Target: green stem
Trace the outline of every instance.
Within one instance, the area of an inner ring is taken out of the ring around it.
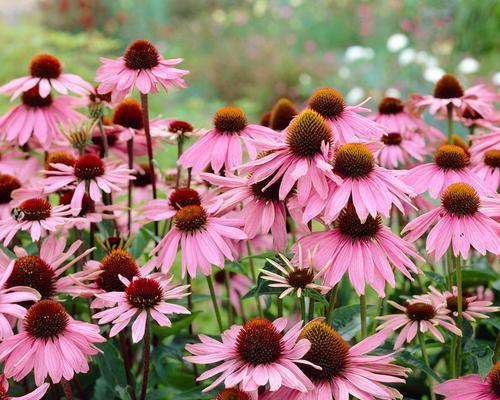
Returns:
[[[326,320],[331,326],[331,319],[333,310],[337,301],[337,300],[338,291],[340,283],[338,283],[335,287],[331,289],[329,296],[329,302],[327,311],[326,316]]]
[[[448,278],[448,288],[451,292],[452,290],[454,281],[453,276],[453,255],[451,247],[447,252],[447,257],[446,262]]]
[[[450,366],[449,364],[450,375],[453,379],[457,377],[456,370],[456,348],[457,344],[456,339],[457,341],[457,336],[453,335],[451,340],[450,349]]]
[[[302,321],[306,321],[305,301],[305,299],[303,295],[299,298],[300,302],[300,306],[301,316]]]
[[[366,311],[366,296],[364,295],[360,295],[360,309],[361,329],[361,333],[362,339],[366,338],[367,336],[367,321],[366,316],[367,318]]]
[[[418,339],[420,344],[423,361],[428,368],[431,369],[429,360],[428,355],[426,349],[425,341],[423,335],[419,330],[418,332]],[[433,380],[432,376],[428,375],[429,388],[430,396],[431,400],[435,400],[436,398],[433,387]]]
[[[308,321],[311,321],[314,317],[315,302],[314,299],[310,298],[309,299],[309,308],[308,317]]]
[[[457,277],[457,314],[458,312],[457,321],[457,327],[462,331],[463,321],[463,298],[462,277],[462,273],[461,260],[460,256],[456,256],[453,258]],[[462,338],[460,335],[457,339],[457,349],[456,366],[456,370],[457,376],[460,376],[461,370],[462,346]]]
[[[132,199],[133,181],[129,179],[128,183],[127,202],[127,233],[129,238],[131,236],[132,214]],[[133,161],[133,154],[134,142],[133,137],[127,141],[128,164],[128,168],[132,170],[134,168]]]
[[[377,321],[376,317],[380,315],[383,305],[383,298],[379,297],[378,297],[374,317],[370,327],[370,334],[374,334],[376,330],[377,322]]]
[[[223,332],[223,328],[222,321],[219,308],[218,306],[217,299],[215,293],[212,279],[210,275],[207,275],[206,278],[210,293],[213,307],[215,312],[218,325],[219,329],[221,333]]]
[[[177,137],[177,161],[183,153],[184,136],[185,135],[181,134]],[[179,187],[181,174],[181,165],[177,164],[176,182],[175,186],[176,190]]]
[[[449,144],[452,144],[453,128],[453,103],[452,105],[451,103],[447,105],[447,110],[448,130],[448,140]]]
[[[246,241],[247,252],[249,259],[250,272],[251,274],[253,284],[256,285],[257,281],[255,270],[254,262],[253,262],[251,245],[249,240]],[[258,295],[256,295],[255,298],[257,306],[258,313],[261,318],[263,315]]]
[[[233,318],[233,310],[230,298],[230,283],[231,285],[230,279],[230,275],[229,271],[225,269],[224,272],[224,282],[226,290],[227,296],[227,304],[228,322],[228,326],[230,327],[232,326],[234,321]]]
[[[277,296],[277,310],[278,318],[283,317],[283,300],[279,298],[279,293]]]
[[[500,332],[498,332],[496,339],[495,347],[495,351],[493,359],[493,363],[496,363],[498,360],[500,356]]]
[[[189,294],[187,298],[187,301],[188,309],[191,313],[192,314],[194,310],[193,303],[193,292],[191,278],[189,274],[190,273],[186,274],[186,284],[189,285]],[[192,365],[193,367],[193,372],[195,383],[198,376],[198,374],[197,365],[193,363]],[[193,323],[192,320],[189,324],[188,328],[188,332],[190,336],[194,335]]]

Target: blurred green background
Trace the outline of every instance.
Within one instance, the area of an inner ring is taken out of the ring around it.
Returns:
[[[189,120],[197,127],[209,124],[211,116],[218,107],[230,103],[242,106],[253,121],[270,108],[278,97],[287,96],[300,103],[318,86],[332,86],[341,90],[351,104],[369,95],[375,99],[370,104],[372,110],[384,93],[406,97],[410,92],[431,90],[433,82],[445,71],[457,74],[467,86],[480,80],[492,85],[500,83],[499,64],[500,2],[496,0],[418,0],[359,1],[336,0],[123,0],[19,0],[2,2],[0,33],[1,83],[26,73],[30,57],[39,52],[50,52],[61,58],[67,71],[77,73],[92,82],[99,56],[117,57],[131,41],[138,38],[147,38],[157,45],[165,57],[184,57],[181,67],[191,71],[186,90],[153,96],[152,113]],[[4,111],[8,105],[8,99],[1,98],[0,110]]]

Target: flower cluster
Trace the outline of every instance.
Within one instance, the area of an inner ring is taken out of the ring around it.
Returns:
[[[499,274],[494,258],[500,254],[500,134],[497,95],[482,85],[466,88],[449,73],[439,78],[432,94],[415,94],[407,101],[393,97],[382,98],[375,113],[368,108],[369,98],[353,107],[336,88],[317,88],[301,108],[283,97],[255,124],[241,107],[227,106],[215,111],[211,127],[196,130],[189,121],[150,115],[148,99],[162,89],[185,88],[187,71],[176,67],[183,59],[164,59],[154,44],[142,39],[132,42],[119,59],[102,58],[93,85],[63,70],[63,63],[53,55],[39,54],[30,61],[28,75],[0,86],[0,92],[21,103],[0,117],[0,361],[3,373],[0,379],[0,399],[10,399],[8,378],[16,382],[10,392],[26,391],[20,399],[37,400],[46,394],[49,384],[60,384],[68,400],[76,389],[80,398],[92,398],[92,390],[116,390],[115,398],[173,398],[187,390],[189,398],[321,400],[428,398],[441,394],[448,399],[500,399],[500,366],[492,356],[499,325],[488,316],[500,310],[493,302]],[[447,136],[423,118],[427,109],[433,118],[449,120]],[[177,152],[175,169],[165,170],[165,149]],[[471,134],[466,138],[455,133],[457,123]]]

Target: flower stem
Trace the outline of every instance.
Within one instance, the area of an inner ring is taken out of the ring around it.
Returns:
[[[132,189],[133,187],[132,180],[128,181],[127,205],[127,222],[128,238],[131,234],[132,216]],[[128,166],[129,169],[133,169],[133,150],[134,144],[133,137],[127,141]]]
[[[279,298],[279,293],[277,296],[277,316],[278,318],[283,317],[283,300]]]
[[[73,396],[71,386],[69,382],[63,378],[62,380],[61,378],[61,385],[65,395],[66,399],[67,400],[73,400]]]
[[[361,335],[363,339],[367,337],[367,325],[366,304],[366,296],[364,295],[360,295],[360,309],[361,329]]]
[[[187,301],[188,309],[192,315],[193,311],[193,304],[192,289],[191,278],[189,274],[187,274],[186,277],[186,284],[189,285],[189,294],[187,298]],[[193,363],[192,365],[193,367],[193,374],[195,382],[198,377],[198,374],[197,365]],[[194,333],[192,320],[189,324],[188,328],[188,332],[191,337]]]
[[[310,298],[309,299],[309,308],[308,317],[308,321],[312,321],[310,320],[314,319],[314,315],[315,303],[314,299]]]
[[[431,369],[429,360],[428,355],[426,349],[425,341],[423,335],[419,330],[417,334],[418,335],[418,339],[420,344],[423,361],[428,368]],[[430,376],[428,376],[430,396],[431,400],[435,400],[436,398],[433,387],[433,378]]]
[[[447,258],[446,263],[447,267],[448,279],[448,288],[451,292],[452,290],[454,281],[453,276],[453,255],[451,247],[447,252]]]
[[[210,292],[212,303],[216,316],[217,321],[219,329],[221,333],[223,332],[223,328],[222,321],[219,308],[218,306],[217,299],[215,293],[212,279],[210,275],[207,275],[206,278],[207,282]]]
[[[247,252],[249,259],[250,272],[251,274],[253,284],[256,285],[257,281],[254,264],[252,256],[252,251],[251,247],[250,240],[247,240],[246,243],[247,248]],[[262,317],[262,311],[258,295],[255,296],[259,316]]]
[[[98,126],[101,137],[102,144],[101,147],[101,157],[107,158],[108,154],[109,148],[107,136],[105,133],[103,125],[103,120],[102,116],[98,118]]]
[[[183,153],[184,136],[185,135],[181,134],[177,137],[177,161]],[[181,169],[182,168],[180,164],[177,164],[176,182],[175,187],[176,189],[180,186]]]
[[[149,320],[149,316],[147,316],[145,325],[144,342],[143,365],[143,378],[141,392],[140,400],[145,400],[147,392],[148,380],[149,376],[150,358],[150,335]]]
[[[326,320],[331,326],[331,319],[333,310],[337,301],[337,299],[339,284],[338,284],[333,288],[331,289],[329,297],[329,303],[326,315]]]
[[[448,131],[448,140],[449,144],[452,144],[453,128],[453,103],[452,105],[451,103],[447,105],[447,111]]]
[[[131,365],[128,353],[127,344],[127,339],[126,334],[124,329],[119,334],[120,349],[122,354],[123,361],[127,382],[130,387],[131,398],[134,400],[136,399],[135,386],[135,382],[132,378],[131,371]]]
[[[231,302],[230,297],[230,284],[231,286],[230,278],[230,274],[228,270],[224,269],[224,280],[227,296],[227,305],[228,321],[228,325],[230,328],[233,324],[233,311]]]
[[[303,295],[299,298],[300,303],[300,307],[301,317],[302,321],[306,321],[305,301],[305,299]]]
[[[150,130],[149,117],[148,102],[148,98],[147,94],[141,93],[141,103],[143,115],[143,122],[147,145],[148,159],[149,167],[151,175],[152,185],[153,199],[157,199],[156,177],[153,160],[153,155],[152,140]],[[156,237],[158,237],[158,221],[154,221],[154,232]]]
[[[457,287],[458,291],[457,296],[457,314],[458,312],[457,321],[457,327],[462,331],[463,319],[463,306],[462,299],[463,301],[462,292],[463,291],[462,284],[462,275],[461,260],[460,256],[455,256],[453,259],[457,277]],[[456,370],[457,376],[460,376],[461,370],[462,348],[462,337],[458,335],[457,342]]]

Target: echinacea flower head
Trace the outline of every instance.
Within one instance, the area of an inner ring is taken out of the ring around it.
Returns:
[[[454,183],[445,190],[441,197],[441,206],[434,209],[416,218],[406,225],[401,233],[408,233],[405,238],[412,242],[422,236],[437,219],[437,222],[428,234],[426,242],[426,250],[437,259],[440,259],[451,245],[455,256],[462,255],[463,259],[467,259],[471,246],[483,255],[488,251],[496,255],[500,254],[500,240],[499,235],[500,225],[495,220],[484,214],[481,210],[482,200],[474,188],[466,183]]]
[[[180,138],[182,139],[189,136],[196,134],[193,126],[189,122],[181,120],[171,120],[168,124],[167,133],[167,137],[171,139],[175,139],[176,140]]]
[[[201,343],[186,345],[186,350],[194,355],[183,357],[187,361],[197,364],[208,364],[222,362],[219,366],[206,371],[198,377],[199,381],[221,374],[215,381],[203,391],[209,391],[224,381],[226,388],[238,386],[242,391],[251,392],[268,383],[272,392],[283,386],[305,392],[313,388],[311,382],[301,370],[298,365],[307,365],[316,366],[302,358],[310,350],[310,342],[306,339],[300,338],[302,321],[294,325],[284,334],[282,333],[287,324],[287,319],[279,318],[273,322],[262,318],[257,318],[246,322],[243,326],[234,325],[222,333],[220,342],[205,335],[199,335]]]
[[[493,193],[485,184],[472,170],[470,166],[470,158],[468,152],[462,147],[455,144],[444,144],[435,152],[433,162],[419,165],[407,171],[401,175],[401,180],[405,183],[412,187],[417,194],[428,192],[432,198],[437,198],[450,184],[461,182],[466,183],[473,187],[480,195],[487,195]]]
[[[472,145],[470,148],[471,163],[475,165],[480,162],[484,155],[487,151],[496,149],[500,149],[500,130],[496,130],[490,133],[485,133],[471,139],[472,141]]]
[[[75,256],[69,262],[68,260],[76,253],[83,243],[81,240],[74,241],[65,253],[66,242],[66,238],[57,238],[52,234],[42,241],[40,246],[39,255],[31,255],[23,248],[15,246],[14,252],[17,257],[15,260],[8,260],[7,256],[0,250],[0,270],[7,270],[9,267],[6,261],[15,263],[9,277],[5,283],[5,287],[13,289],[20,286],[32,288],[38,292],[42,299],[57,299],[58,293],[66,293],[74,296],[78,294],[80,289],[78,274],[75,274],[63,276],[63,273],[80,260],[92,252],[95,248],[88,249]]]
[[[77,75],[63,72],[63,66],[58,58],[50,54],[42,53],[32,58],[29,67],[30,75],[15,79],[8,83],[0,87],[0,93],[12,94],[12,99],[16,98],[22,93],[34,88],[36,88],[36,93],[43,98],[47,98],[50,94],[52,88],[61,94],[66,95],[70,92],[80,95],[85,95],[92,91],[92,85]]]
[[[311,251],[316,248],[313,257],[316,266],[323,266],[331,263],[329,268],[322,274],[322,284],[333,288],[348,271],[350,281],[358,295],[365,294],[365,285],[367,284],[373,287],[380,297],[384,297],[384,290],[386,282],[395,288],[395,278],[391,264],[407,278],[413,280],[409,271],[420,273],[419,269],[409,257],[423,261],[411,244],[395,235],[392,231],[382,224],[380,216],[375,218],[368,216],[365,222],[361,222],[351,202],[349,203],[339,215],[334,229],[321,232],[315,232],[302,237],[293,248],[295,252],[299,243],[305,251]]]
[[[112,103],[118,102],[124,98],[136,86],[141,94],[158,93],[158,85],[161,85],[166,91],[169,88],[185,88],[186,84],[183,78],[189,71],[174,68],[174,66],[182,62],[182,58],[170,59],[164,59],[153,44],[142,38],[131,43],[122,56],[115,60],[104,58],[99,59],[103,64],[97,70],[97,74],[95,80],[99,82],[98,93],[112,93]]]
[[[50,385],[48,383],[44,383],[31,392],[24,395],[20,397],[9,396],[9,386],[8,381],[4,375],[0,375],[0,400],[41,400],[44,396],[48,389]]]
[[[386,128],[388,132],[395,132],[407,137],[412,136],[422,125],[422,120],[416,116],[406,111],[404,104],[399,98],[389,97],[385,97],[380,102],[378,108],[378,112],[368,117]]]
[[[285,98],[280,98],[275,104],[273,108],[269,117],[269,127],[274,130],[279,131],[286,129],[292,120],[299,112],[293,103],[289,99]]]
[[[309,100],[309,107],[320,114],[336,136],[340,144],[352,142],[355,138],[363,140],[379,140],[383,134],[387,133],[384,126],[359,114],[371,111],[361,106],[369,100],[369,98],[355,106],[349,106],[345,104],[344,98],[340,92],[332,88],[319,88],[311,96]]]
[[[51,164],[52,169],[44,171],[47,176],[45,183],[45,192],[50,193],[55,192],[64,188],[70,185],[76,185],[71,202],[71,207],[73,210],[73,215],[77,215],[80,211],[87,184],[90,198],[95,201],[100,201],[102,197],[101,189],[104,193],[119,192],[127,185],[128,181],[134,179],[133,172],[124,165],[117,164],[109,159],[102,159],[94,154],[82,154],[75,162],[73,166],[69,166],[63,163]]]
[[[219,212],[229,211],[239,204],[243,202],[243,207],[238,213],[244,220],[244,231],[251,239],[257,236],[272,233],[273,242],[273,246],[276,252],[282,251],[286,248],[287,242],[286,217],[286,202],[281,201],[279,197],[279,191],[281,180],[278,180],[270,186],[267,185],[271,178],[256,183],[250,184],[249,177],[241,177],[233,175],[220,176],[213,174],[203,173],[199,176],[206,181],[216,186],[221,193],[218,197],[222,202]]]
[[[12,208],[11,201],[12,203],[12,193],[17,189],[21,188],[21,183],[19,179],[12,175],[3,173],[0,173],[0,219],[6,218],[10,212]]]
[[[4,374],[9,378],[13,377],[16,381],[20,381],[33,370],[36,385],[42,385],[46,377],[50,376],[53,383],[57,383],[64,379],[69,381],[73,378],[75,373],[84,373],[89,372],[88,357],[96,354],[100,351],[94,344],[105,342],[104,338],[100,335],[98,326],[73,319],[59,303],[48,299],[36,302],[28,310],[24,319],[24,331],[5,339],[0,345],[0,359],[4,364]],[[53,354],[48,359],[45,354]]]
[[[478,374],[473,374],[464,376],[457,379],[451,379],[435,386],[435,393],[444,396],[444,400],[461,400],[465,399],[472,400],[498,400],[500,397],[500,362],[495,362],[497,363],[493,366],[485,380]]]
[[[22,93],[21,98],[22,104],[14,107],[0,118],[0,139],[21,146],[25,145],[32,138],[47,151],[55,140],[61,137],[61,133],[60,126],[65,124],[78,122],[85,117],[73,109],[74,99],[68,96],[61,96],[53,98],[50,94],[45,97],[41,97],[38,93],[38,87],[34,87]]]
[[[462,295],[462,314],[465,319],[474,322],[476,318],[484,319],[485,318],[490,318],[484,313],[494,313],[500,311],[500,307],[494,306],[492,302],[487,300],[480,300],[475,296],[470,296]],[[441,301],[446,303],[446,308],[451,312],[454,317],[458,317],[458,289],[455,285],[451,291],[440,292],[435,287],[429,286],[430,291],[429,296],[434,296],[437,301]]]
[[[405,342],[410,343],[416,336],[418,332],[424,333],[429,332],[439,341],[443,343],[445,340],[443,334],[439,331],[438,327],[442,327],[453,334],[458,336],[462,336],[461,330],[455,325],[453,318],[448,315],[450,311],[446,308],[446,304],[433,298],[419,296],[409,300],[405,306],[389,300],[388,303],[403,313],[379,316],[377,319],[384,321],[377,329],[388,333],[401,329],[394,346],[395,349],[400,349]]]
[[[363,223],[369,215],[375,218],[378,213],[388,217],[393,204],[402,212],[406,212],[404,205],[412,207],[411,198],[414,194],[412,187],[405,184],[399,178],[399,172],[388,170],[377,165],[373,154],[367,145],[359,143],[349,143],[341,146],[335,154],[335,161],[334,172],[342,177],[343,181],[326,201],[325,214],[327,222],[333,221],[350,200],[353,203],[355,210]]]
[[[69,205],[62,205],[52,206],[46,198],[29,198],[22,201],[14,208],[13,208],[9,217],[0,221],[0,241],[3,241],[4,246],[7,246],[18,231],[28,231],[33,241],[39,241],[42,236],[48,231],[55,231],[67,223],[72,220],[72,211]]]
[[[29,302],[34,302],[40,300],[40,293],[29,287],[19,286],[9,287],[7,284],[11,276],[14,269],[14,261],[9,259],[9,258],[5,253],[1,252],[0,255],[0,261],[3,267],[5,264],[7,268],[2,268],[0,275],[0,305],[1,309],[0,314],[0,340],[2,340],[13,335],[12,324],[12,320],[18,319],[21,320],[25,317],[26,309],[18,303]]]
[[[442,113],[447,112],[447,107],[452,106],[454,110],[460,114],[468,108],[482,115],[488,114],[492,112],[491,100],[486,96],[484,91],[481,89],[481,85],[477,85],[466,90],[465,91],[458,79],[454,76],[450,74],[444,74],[436,83],[432,95],[412,95],[411,104],[421,110],[428,108],[431,114]]]
[[[500,148],[492,149],[485,152],[482,160],[472,167],[472,171],[479,177],[492,192],[497,192],[500,186]]]
[[[254,396],[253,398],[250,394],[235,388],[227,388],[219,392],[215,398],[215,400],[253,400]]]
[[[336,331],[322,319],[317,319],[308,323],[303,329],[299,338],[308,340],[311,344],[309,351],[305,354],[304,359],[322,368],[318,370],[307,365],[301,365],[300,368],[313,383],[315,387],[306,393],[302,393],[285,388],[280,389],[271,399],[280,400],[307,400],[311,399],[332,400],[347,400],[350,396],[361,399],[393,399],[402,398],[401,394],[395,389],[385,384],[390,383],[404,383],[409,369],[393,364],[394,358],[392,354],[372,356],[366,354],[384,343],[387,335],[383,332],[368,337],[351,348]]]
[[[304,257],[301,245],[298,243],[296,258],[292,261],[280,253],[279,256],[284,265],[280,265],[280,263],[270,259],[266,260],[277,269],[277,273],[266,269],[261,269],[262,279],[266,280],[270,282],[269,286],[284,289],[278,298],[283,298],[295,290],[298,298],[302,297],[304,289],[314,289],[319,291],[323,294],[329,291],[332,287],[320,285],[316,283],[323,273],[330,268],[331,260],[317,273],[314,272],[314,264],[313,257],[316,249],[309,250],[307,256]]]
[[[61,126],[60,129],[63,135],[69,143],[72,146],[82,152],[88,145],[92,144],[92,134],[94,129],[96,125],[96,122],[88,119],[73,124],[69,124],[65,126]]]
[[[162,269],[165,273],[170,269],[177,253],[178,244],[181,244],[182,264],[182,277],[187,271],[192,278],[195,278],[198,267],[205,276],[210,275],[212,264],[222,269],[224,265],[224,257],[230,260],[235,260],[236,249],[232,240],[247,240],[247,236],[240,228],[243,221],[223,216],[217,217],[211,212],[200,205],[188,205],[176,211],[173,221],[173,227],[151,252],[157,253],[162,264]]]
[[[243,160],[243,155],[242,140],[251,158],[255,158],[257,151],[252,140],[271,140],[277,136],[276,132],[271,129],[258,125],[248,123],[247,117],[241,108],[232,106],[220,108],[215,114],[213,120],[214,127],[206,132],[179,158],[178,163],[186,168],[192,168],[193,173],[198,173],[203,171],[209,164],[214,173],[219,173],[222,169],[231,171],[240,165]]]
[[[332,157],[332,148],[336,142],[334,135],[322,116],[315,111],[308,109],[296,116],[283,133],[279,142],[267,143],[266,151],[255,160],[242,165],[241,171],[251,173],[249,183],[252,185],[259,182],[266,182],[261,190],[265,191],[275,183],[281,181],[279,187],[279,199],[284,200],[289,196],[296,185],[298,199],[301,204],[306,203],[311,193],[316,192],[321,199],[326,199],[328,192],[328,181],[338,184],[343,181],[333,173],[330,161]]]
[[[424,140],[416,134],[408,136],[404,136],[399,133],[393,132],[383,136],[381,140],[384,145],[380,150],[377,155],[380,165],[389,168],[396,168],[402,165],[406,165],[415,160],[422,161],[426,153],[426,145]]]
[[[187,290],[189,285],[174,287],[169,286],[172,278],[156,276],[149,276],[135,277],[130,281],[119,274],[119,278],[125,286],[125,290],[97,294],[98,298],[104,301],[108,308],[95,314],[93,318],[99,319],[98,324],[104,324],[109,322],[113,324],[110,333],[110,337],[114,336],[130,324],[133,317],[137,315],[132,327],[132,338],[134,343],[139,342],[144,336],[148,315],[152,317],[160,326],[167,327],[171,326],[171,320],[165,316],[171,314],[190,314],[189,310],[182,306],[168,302],[165,300],[180,299],[188,295]]]

